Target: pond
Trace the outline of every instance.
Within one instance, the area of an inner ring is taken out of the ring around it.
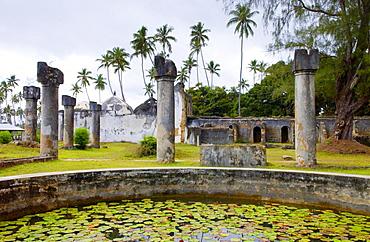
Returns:
[[[226,201],[222,199],[207,200],[193,199],[153,199],[125,200],[117,202],[102,202],[91,205],[75,207],[62,208],[47,212],[33,215],[28,215],[13,221],[0,221],[0,241],[140,241],[175,241],[179,242],[192,241],[321,241],[370,241],[370,216],[316,208],[303,208],[298,206],[264,202],[254,203],[232,200]]]

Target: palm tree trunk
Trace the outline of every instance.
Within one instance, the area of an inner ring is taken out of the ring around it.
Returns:
[[[124,93],[123,91],[122,78],[122,74],[120,70],[118,70],[118,74],[120,87],[122,98],[122,99],[125,103]]]
[[[111,84],[110,79],[108,66],[107,69],[107,78],[110,90],[112,94],[113,96],[114,94]]]
[[[201,55],[203,66],[205,73],[206,78],[208,86],[210,86],[210,85],[207,73],[205,66],[204,60],[202,52],[202,48],[201,51]]]
[[[197,83],[199,83],[199,64],[197,66]],[[197,63],[199,63],[199,61],[198,62],[199,58],[199,53],[197,53]]]
[[[147,87],[147,84],[145,80],[145,76],[143,64],[144,60],[143,56],[141,56],[141,65],[142,69],[141,67],[142,71],[142,75],[145,87]]]
[[[88,94],[87,87],[85,85],[85,89],[88,99],[88,100],[90,104],[90,99]]]
[[[243,59],[243,36],[241,39],[241,59],[240,74],[239,87],[238,104],[238,115],[240,118],[241,114],[241,87],[242,75]]]

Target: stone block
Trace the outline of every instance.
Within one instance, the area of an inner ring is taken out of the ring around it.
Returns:
[[[309,54],[306,49],[298,49],[296,50],[295,51],[294,58],[292,66],[292,71],[294,72],[307,71],[315,71],[319,69],[319,53],[317,49],[310,50]]]
[[[65,106],[75,106],[76,104],[76,98],[66,95],[62,95],[62,105]]]
[[[24,86],[23,89],[23,97],[26,99],[40,99],[40,89],[39,87],[31,86]]]
[[[266,158],[266,149],[264,146],[256,145],[201,145],[200,150],[200,155],[201,165],[208,166],[213,166],[240,167],[259,167],[267,165]]]

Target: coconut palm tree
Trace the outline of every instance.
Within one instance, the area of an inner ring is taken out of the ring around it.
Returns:
[[[248,4],[237,4],[235,9],[231,11],[230,10],[229,16],[230,15],[234,16],[228,21],[227,26],[228,27],[231,25],[236,24],[235,28],[234,33],[239,33],[239,36],[241,40],[241,58],[240,77],[239,84],[242,80],[243,58],[243,45],[244,37],[247,38],[251,35],[253,36],[254,33],[252,29],[252,26],[257,26],[257,24],[250,18],[254,16],[254,15],[258,13],[258,11],[251,11]],[[238,114],[240,117],[240,98],[241,86],[239,86],[238,110]]]
[[[84,87],[88,98],[89,103],[90,101],[90,100],[87,89],[87,86],[90,86],[90,80],[93,80],[93,77],[89,76],[93,73],[91,71],[87,71],[86,67],[85,69],[84,67],[81,72],[78,72],[78,77],[77,75],[78,80],[76,84],[79,83],[81,84],[81,87]]]
[[[113,96],[114,93],[111,85],[109,71],[109,66],[110,68],[113,64],[113,59],[108,50],[107,53],[101,55],[101,59],[96,59],[97,62],[98,60],[101,64],[98,68],[98,70],[103,67],[106,68],[107,72],[107,79],[110,90]]]
[[[131,46],[134,50],[135,51],[131,56],[131,58],[135,56],[137,57],[141,56],[142,77],[143,77],[144,85],[147,86],[147,84],[145,80],[144,65],[144,59],[148,58],[148,56],[154,66],[153,60],[151,56],[152,55],[154,54],[155,47],[154,42],[154,38],[152,37],[148,37],[147,34],[147,28],[143,25],[137,32],[133,34],[134,39],[131,42]]]
[[[115,69],[114,68],[114,73],[117,73],[119,81],[122,98],[123,101],[125,101],[123,89],[123,72],[124,72],[128,69],[130,69],[130,64],[128,60],[127,62],[127,59],[130,55],[126,52],[124,48],[116,47],[115,47],[110,51],[108,51],[109,55],[111,55],[112,59],[112,65]]]
[[[155,93],[154,88],[154,84],[153,84],[150,82],[149,82],[144,89],[145,89],[145,91],[144,95],[147,95],[151,98],[153,98],[153,94]]]
[[[187,74],[188,74],[188,68],[185,66],[184,65],[181,69],[181,70],[178,71],[177,78],[175,78],[183,84],[188,81],[189,77]]]
[[[198,65],[196,60],[191,57],[193,56],[189,55],[187,60],[184,60],[183,62],[185,67],[186,67],[188,74],[189,72],[188,84],[188,88],[190,88],[190,80],[192,67],[197,67]]]
[[[154,37],[155,42],[158,42],[162,47],[162,52],[164,57],[168,57],[171,52],[172,54],[172,47],[170,41],[172,41],[176,42],[178,40],[174,37],[169,35],[174,29],[166,24],[161,27],[156,29],[157,33]],[[167,54],[166,49],[168,49],[168,53]]]
[[[199,22],[195,25],[190,27],[191,28],[191,32],[190,37],[191,37],[191,41],[190,45],[192,50],[191,53],[192,56],[195,52],[197,55],[197,61],[199,64],[199,60],[198,58],[200,53],[201,55],[203,66],[205,73],[206,79],[209,87],[209,83],[208,76],[206,70],[202,49],[202,47],[207,46],[206,41],[209,41],[209,37],[205,34],[211,31],[210,29],[205,29],[204,27],[204,23]],[[198,83],[199,81],[199,76],[198,78]]]
[[[248,63],[248,67],[253,73],[253,86],[255,83],[255,78],[256,74],[259,70],[259,65],[256,59],[254,61],[253,59],[249,65]]]
[[[105,80],[105,79],[102,74],[98,74],[96,78],[93,79],[95,80],[94,84],[96,84],[95,87],[99,92],[99,102],[102,103],[101,100],[101,91],[104,91],[107,84],[104,80]]]
[[[249,85],[250,86],[247,82],[249,81],[243,78],[240,84],[240,86],[243,92],[244,89],[248,90]]]
[[[266,70],[267,65],[268,64],[262,61],[260,61],[258,65],[258,70],[260,73],[260,81],[262,80]]]
[[[221,75],[217,72],[220,71],[220,66],[219,64],[215,64],[214,61],[210,61],[210,62],[207,66],[206,70],[210,72],[211,76],[211,89],[213,89],[213,76],[215,73],[218,77],[219,76]]]
[[[73,95],[76,99],[77,98],[77,94],[82,92],[81,88],[82,87],[78,85],[78,82],[74,83],[76,84],[72,84],[72,89],[69,90],[73,92],[72,96]]]

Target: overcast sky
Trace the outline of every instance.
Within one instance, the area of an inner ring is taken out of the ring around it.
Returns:
[[[130,45],[134,33],[144,26],[148,27],[148,35],[152,36],[156,33],[156,29],[166,24],[175,29],[171,34],[179,40],[172,44],[173,52],[170,56],[179,70],[183,64],[182,61],[187,59],[190,49],[190,26],[203,22],[205,28],[210,29],[208,45],[203,49],[204,57],[207,63],[212,60],[220,65],[220,77],[214,77],[214,85],[230,87],[238,85],[240,65],[240,39],[234,32],[234,26],[227,28],[226,24],[230,18],[225,12],[222,1],[208,0],[95,0],[2,0],[0,11],[0,80],[4,80],[12,75],[21,80],[20,85],[40,85],[36,82],[37,62],[42,61],[46,62],[51,66],[60,69],[64,74],[64,84],[60,86],[59,95],[72,95],[71,87],[77,80],[77,73],[84,68],[93,72],[93,77],[100,73],[105,74],[105,70],[96,71],[100,64],[95,60],[117,45],[130,53],[134,53]],[[254,77],[247,67],[251,60],[255,59],[272,64],[284,57],[266,52],[266,47],[272,38],[264,33],[260,14],[253,19],[259,24],[255,30],[255,35],[247,40],[244,47],[244,62],[243,77],[252,83]],[[139,58],[133,58],[130,65],[131,69],[124,73],[124,90],[126,101],[134,108],[147,99],[144,95],[144,86],[141,74],[141,63]],[[98,101],[98,92],[91,86],[89,90],[90,98],[94,101]],[[102,94],[103,101],[111,96],[108,86]],[[111,73],[115,88],[119,94],[118,79]],[[86,93],[78,94],[77,102],[87,100]],[[196,71],[192,71],[191,84],[196,84]],[[203,70],[200,74],[201,81],[206,84]],[[145,69],[150,69],[150,61],[146,60]]]

